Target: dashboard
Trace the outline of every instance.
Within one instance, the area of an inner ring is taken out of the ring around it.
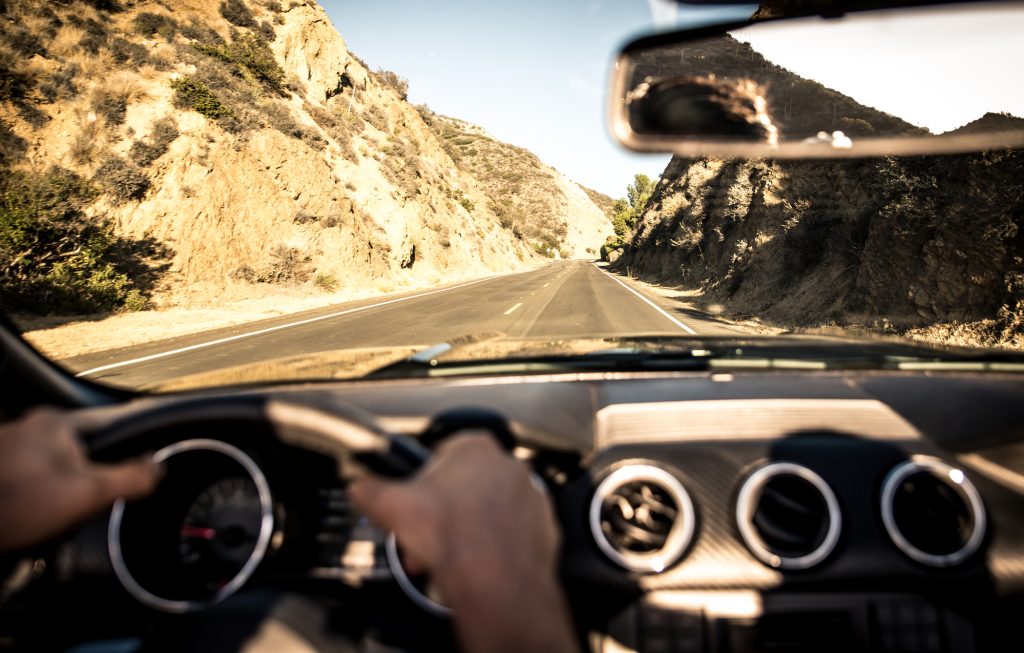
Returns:
[[[467,407],[486,409],[506,419],[515,437],[514,455],[527,461],[553,501],[564,533],[562,573],[581,640],[593,651],[1002,651],[1024,602],[1024,384],[1010,374],[812,373],[614,373],[302,385],[139,399],[124,405],[83,410],[75,414],[97,458],[113,460],[150,451],[167,465],[166,478],[152,498],[115,509],[30,561],[29,579],[0,615],[0,632],[11,641],[31,636],[65,650],[67,641],[132,641],[197,651],[252,632],[223,629],[224,615],[254,614],[284,593],[311,598],[330,615],[318,628],[401,650],[449,650],[454,647],[448,608],[426,580],[405,573],[399,543],[351,510],[344,486],[352,460],[277,432],[273,424],[209,412],[205,416],[110,439],[110,426],[199,397],[205,401],[261,400],[355,406],[386,431],[416,440],[441,412]],[[41,603],[73,620],[61,633],[14,613]]]

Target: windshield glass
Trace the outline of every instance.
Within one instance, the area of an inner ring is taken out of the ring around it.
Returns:
[[[656,28],[740,20],[775,10],[754,5],[692,9],[665,2],[322,2],[307,0],[194,0],[170,10],[159,2],[80,1],[0,3],[5,21],[0,43],[0,296],[4,313],[41,352],[78,376],[129,388],[169,390],[261,381],[594,369],[827,369],[847,366],[907,369],[943,364],[1016,372],[1014,353],[1024,346],[1024,243],[1021,233],[1024,162],[1015,149],[946,156],[810,161],[695,159],[626,153],[607,136],[605,113],[609,62],[625,38]],[[904,134],[969,130],[1020,122],[1020,85],[995,61],[1007,34],[996,25],[980,60],[991,102],[961,85],[922,112],[887,101],[895,95],[853,74],[867,69],[815,59],[782,27],[773,37],[742,30],[668,57],[677,74],[747,77],[766,83],[779,128],[855,136],[893,124]],[[912,53],[957,35],[921,28],[912,47],[896,47],[881,34],[849,29],[843,48],[883,53],[898,50],[907,62],[904,86],[943,84],[950,63]]]

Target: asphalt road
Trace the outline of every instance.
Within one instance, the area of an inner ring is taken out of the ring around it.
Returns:
[[[376,298],[147,344],[80,356],[60,361],[64,366],[90,379],[128,386],[139,386],[236,365],[310,353],[366,347],[430,346],[475,333],[501,332],[511,339],[553,337],[561,338],[664,334],[673,335],[735,335],[742,330],[640,291],[620,277],[608,273],[589,261],[558,261],[537,270],[485,278],[441,288]]]

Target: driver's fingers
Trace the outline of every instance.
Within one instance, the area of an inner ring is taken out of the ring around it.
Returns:
[[[109,505],[117,499],[122,498],[129,500],[141,499],[153,491],[163,475],[163,467],[147,458],[116,464],[91,464],[87,474],[93,490],[87,494],[94,505],[86,506],[89,511],[100,509]]]
[[[409,573],[416,574],[429,572],[430,560],[437,560],[439,543],[429,524],[430,501],[423,501],[423,490],[407,483],[388,481],[371,476],[365,476],[353,482],[349,488],[349,494],[355,508],[377,525],[393,532],[403,546],[403,565]]]
[[[349,488],[349,495],[357,510],[381,527],[394,531],[416,511],[416,494],[405,483],[388,481],[372,476],[363,476],[352,483]]]

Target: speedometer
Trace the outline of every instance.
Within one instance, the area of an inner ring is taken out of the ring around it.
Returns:
[[[153,458],[167,466],[166,475],[157,490],[144,501],[128,504],[119,500],[112,511],[108,532],[108,545],[115,573],[126,589],[142,603],[167,612],[188,612],[219,602],[237,591],[249,580],[266,553],[273,532],[273,511],[269,486],[263,473],[253,460],[239,449],[222,441],[202,439],[179,442],[160,450]]]
[[[186,511],[179,533],[178,552],[183,569],[194,578],[194,582],[209,592],[217,592],[241,571],[257,546],[262,522],[261,504],[257,487],[249,478],[235,477],[218,481],[200,493]]]

